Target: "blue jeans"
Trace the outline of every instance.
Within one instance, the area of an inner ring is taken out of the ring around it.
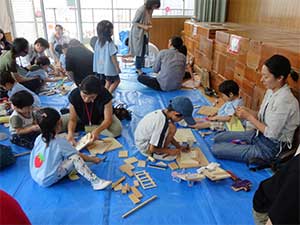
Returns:
[[[229,159],[239,161],[249,162],[250,159],[257,158],[267,160],[273,159],[280,150],[280,143],[272,140],[266,137],[262,133],[256,134],[256,130],[250,130],[252,131],[238,132],[223,132],[215,136],[215,143],[212,147],[212,154],[218,158],[225,159]],[[235,139],[239,139],[246,142],[246,144],[235,144],[230,142]]]
[[[143,67],[144,63],[146,50],[146,46],[148,42],[148,37],[147,39],[146,35],[144,35],[144,38],[142,50],[142,55],[140,56],[136,56],[135,63],[136,69],[140,70]]]

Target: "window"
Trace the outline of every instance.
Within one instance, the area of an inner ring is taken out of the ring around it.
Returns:
[[[84,43],[88,43],[90,38],[96,35],[96,31],[97,23],[104,19],[112,21],[114,25],[114,37],[116,41],[119,39],[118,35],[121,30],[130,30],[131,22],[137,9],[144,4],[144,0],[130,0],[126,1],[122,0],[10,0],[10,1],[15,23],[16,36],[21,37],[25,37],[31,43],[33,43],[37,37],[44,37],[46,29],[49,38],[54,33],[55,24],[61,24],[64,28],[66,33],[69,37],[79,39],[82,37]],[[154,16],[193,16],[194,0],[161,0],[161,5],[160,9],[154,11]],[[45,14],[46,21],[43,21],[43,11]],[[80,9],[78,9],[77,2],[80,1]],[[81,18],[78,17],[78,12],[81,12]],[[44,9],[41,8],[41,1],[43,3]],[[43,22],[45,22],[46,26],[45,28]],[[82,27],[82,33],[80,32]]]

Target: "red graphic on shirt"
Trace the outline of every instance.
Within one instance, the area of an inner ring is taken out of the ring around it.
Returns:
[[[40,153],[35,157],[34,162],[34,164],[36,168],[40,168],[42,165],[44,161],[44,156]]]

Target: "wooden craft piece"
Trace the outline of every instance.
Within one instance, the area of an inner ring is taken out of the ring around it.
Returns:
[[[82,137],[78,142],[75,147],[77,151],[80,151],[81,150],[88,145],[91,144],[91,133],[88,133]]]
[[[131,157],[129,158],[124,160],[125,163],[130,164],[137,162],[139,160],[135,157]]]
[[[219,167],[216,167],[215,170],[211,171],[207,170],[204,170],[203,173],[206,177],[213,181],[221,180],[226,178],[230,178],[231,177],[230,174],[223,169]]]
[[[181,168],[192,168],[196,167],[207,166],[208,165],[208,161],[203,153],[200,149],[201,148],[192,148],[190,152],[186,153],[182,152],[177,156],[176,161],[180,169]]]
[[[142,198],[143,197],[142,193],[135,187],[133,186],[132,185],[131,190],[137,198]]]
[[[121,143],[116,140],[116,139],[112,137],[108,137],[101,140],[109,142],[111,142],[111,145],[107,148],[105,152],[107,152],[112,151],[116,149],[121,148],[123,147]]]
[[[125,185],[127,191],[128,193],[131,189],[131,188],[127,182]]]
[[[150,202],[156,199],[158,197],[155,195],[153,196],[142,203],[129,211],[122,215],[122,218],[125,218],[137,210],[141,208]]]
[[[88,149],[91,155],[102,154],[116,149],[122,147],[122,145],[114,138],[105,138],[101,140],[98,140],[92,143],[92,144],[88,146]]]
[[[126,178],[124,175],[123,177],[122,177],[118,180],[116,182],[112,183],[111,187],[113,188],[123,182]]]
[[[122,190],[123,186],[121,183],[117,185],[113,188],[115,192],[116,191]]]
[[[128,151],[124,150],[123,151],[119,151],[118,156],[120,158],[127,158],[128,156]]]
[[[169,164],[168,165],[171,170],[175,170],[179,168],[176,162],[173,162]]]
[[[124,185],[123,184],[121,191],[122,194],[126,194],[127,192],[127,187]]]
[[[197,113],[203,115],[209,116],[213,116],[217,114],[219,109],[217,107],[207,106],[202,106]]]
[[[148,167],[156,169],[165,170],[166,170],[166,167],[159,166],[155,164],[148,164]]]
[[[143,189],[148,189],[156,187],[156,184],[155,183],[149,174],[149,173],[144,170],[143,171],[139,171],[135,173],[135,176],[141,185]]]
[[[136,203],[140,202],[140,200],[141,199],[137,198],[137,196],[133,193],[129,195],[130,200],[135,204],[138,204]]]
[[[139,184],[138,180],[134,180],[134,186],[137,187],[139,186]]]
[[[135,167],[130,164],[125,164],[119,167],[119,169],[123,172],[127,174],[128,176],[132,177],[134,175],[132,171],[132,169],[135,169],[133,168]]]
[[[145,167],[146,165],[146,161],[143,160],[139,160],[137,166],[138,167]]]
[[[112,144],[110,141],[98,140],[95,141],[86,148],[89,150],[89,151],[91,155],[96,156],[98,154],[104,154],[106,151]]]
[[[189,128],[178,128],[176,132],[174,137],[177,141],[181,143],[186,142],[186,143],[189,142],[194,142],[192,143],[196,142],[196,139],[191,129]]]

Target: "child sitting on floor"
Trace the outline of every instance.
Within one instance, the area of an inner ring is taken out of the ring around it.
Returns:
[[[43,82],[45,85],[45,82],[55,82],[62,79],[62,77],[58,77],[52,78],[49,77],[47,71],[49,70],[50,62],[49,58],[46,56],[42,56],[38,58],[37,58],[36,62],[37,63],[32,66],[31,66],[30,70],[26,75],[26,77],[39,77]]]
[[[206,119],[196,119],[197,123],[194,125],[189,127],[191,127],[196,129],[200,129],[209,128],[214,129],[214,127],[219,127],[217,128],[224,126],[224,122],[229,122],[231,118],[234,114],[237,107],[243,105],[243,100],[239,96],[239,87],[237,83],[235,81],[231,80],[226,80],[219,85],[219,90],[222,94],[222,98],[223,98],[225,102],[218,111],[217,115],[211,116]]]
[[[102,160],[96,157],[91,157],[78,152],[66,139],[57,136],[61,129],[62,121],[59,113],[55,109],[49,108],[45,108],[37,112],[37,120],[42,134],[37,137],[30,158],[30,170],[32,178],[41,186],[46,187],[50,186],[58,181],[68,174],[75,168],[79,174],[80,174],[90,182],[94,190],[102,190],[111,184],[111,181],[107,181],[99,178],[91,171],[84,161],[98,163]]]
[[[33,104],[34,100],[32,96],[29,92],[23,90],[15,93],[10,99],[12,103],[14,110],[9,119],[11,136],[11,142],[15,144],[25,148],[32,149],[34,144],[35,138],[39,135],[40,131],[39,125],[35,124],[35,120],[33,114]]]
[[[34,99],[33,107],[38,107],[41,105],[39,97],[34,93],[21,84],[16,81],[15,80],[12,76],[10,72],[1,72],[0,75],[0,87],[7,91],[7,94],[9,98],[17,92],[22,91],[26,91],[32,95]]]
[[[134,134],[135,140],[136,145],[140,151],[144,156],[152,156],[157,159],[170,161],[175,159],[178,154],[182,151],[185,152],[190,150],[186,147],[182,146],[176,141],[174,137],[176,132],[176,127],[175,122],[178,122],[183,119],[184,119],[188,125],[196,124],[192,116],[193,111],[193,107],[192,102],[188,98],[181,96],[177,96],[171,100],[169,105],[167,109],[163,109],[157,110],[146,115],[139,123],[136,129]],[[174,145],[176,149],[170,149],[170,144]]]

